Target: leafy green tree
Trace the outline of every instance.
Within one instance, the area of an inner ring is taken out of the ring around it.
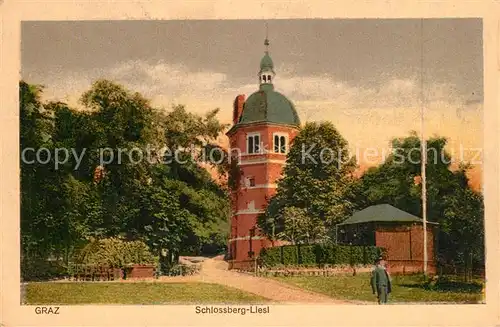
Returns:
[[[217,119],[218,109],[213,110],[202,116],[187,112],[185,106],[174,106],[171,111],[166,114],[164,132],[166,145],[169,150],[164,157],[164,164],[161,169],[157,169],[158,176],[184,182],[184,206],[197,217],[198,224],[193,224],[187,237],[183,239],[183,251],[199,254],[202,248],[224,249],[228,233],[229,199],[227,185],[216,183],[207,168],[216,168],[220,175],[227,175],[227,154],[218,144],[218,139],[227,127],[227,124],[220,123]]]
[[[484,204],[482,194],[473,190],[466,184],[456,188],[454,193],[446,196],[443,200],[443,217],[440,221],[440,229],[441,233],[440,244],[440,255],[444,260],[458,264],[470,264],[470,258],[474,266],[480,266],[484,267],[485,257],[484,230]],[[463,181],[466,176],[466,169],[461,169],[454,174],[459,179]]]
[[[307,123],[295,138],[287,156],[287,164],[284,169],[282,179],[278,181],[277,194],[269,200],[269,205],[264,213],[258,219],[258,224],[263,233],[271,237],[284,237],[283,231],[289,230],[286,225],[285,212],[287,208],[295,208],[302,209],[302,214],[298,215],[297,209],[289,209],[288,214],[295,213],[291,216],[307,220],[299,226],[323,226],[316,230],[303,230],[302,233],[314,233],[307,237],[311,240],[324,238],[323,231],[331,230],[334,225],[347,217],[354,206],[346,198],[348,193],[352,191],[351,185],[353,181],[352,174],[355,168],[355,160],[349,154],[346,141],[329,121],[319,123]]]
[[[427,220],[439,223],[438,257],[448,263],[463,264],[466,256],[473,252],[475,263],[484,262],[484,231],[483,224],[484,216],[482,196],[470,188],[466,174],[470,166],[462,164],[457,171],[452,171],[451,166],[452,159],[445,149],[447,139],[440,137],[432,137],[426,141],[427,153],[426,177],[427,195]],[[357,210],[376,204],[387,203],[418,216],[422,217],[422,209],[421,196],[422,188],[419,179],[421,172],[421,162],[420,139],[413,131],[408,137],[395,139],[392,142],[393,153],[380,166],[370,168],[355,184],[351,200],[355,205]]]
[[[110,81],[98,79],[80,99],[86,110],[76,110],[61,102],[44,103],[41,99],[42,87],[20,82],[21,151],[29,146],[35,150],[26,152],[21,164],[21,231],[24,257],[64,257],[68,262],[91,238],[122,237],[131,240],[146,240],[155,251],[166,250],[173,254],[186,253],[199,253],[202,249],[223,247],[227,236],[227,223],[229,204],[227,187],[217,184],[206,168],[206,160],[201,154],[208,148],[217,146],[216,139],[226,127],[217,120],[218,109],[201,116],[189,113],[181,105],[168,113],[152,107],[147,99]],[[189,159],[184,163],[164,161],[161,149],[164,145],[181,150],[179,159]],[[45,165],[36,161],[35,152],[43,146],[52,157]],[[54,154],[65,149],[70,152],[68,160],[55,166]],[[133,148],[146,155],[141,161],[129,153]],[[223,164],[214,163],[214,167],[225,173]],[[188,151],[190,146],[196,148],[198,152]]]
[[[106,80],[98,80],[92,84],[91,88],[83,94],[80,101],[92,114],[90,131],[94,136],[88,138],[87,153],[89,160],[90,171],[94,171],[99,165],[105,170],[105,177],[99,185],[99,191],[101,195],[102,225],[96,227],[105,232],[105,236],[123,235],[130,237],[137,237],[136,231],[128,228],[138,217],[139,210],[138,201],[141,190],[141,185],[147,182],[151,176],[149,172],[151,161],[144,158],[148,146],[153,147],[158,144],[161,136],[161,120],[155,120],[160,115],[140,94],[131,92],[119,85]]]
[[[283,227],[281,232],[277,235],[279,239],[288,241],[294,244],[301,244],[299,243],[308,244],[314,242],[320,241],[321,239],[326,237],[326,229],[323,223],[318,224],[312,216],[308,214],[307,210],[301,208],[291,207],[285,207],[283,211],[282,218]]]

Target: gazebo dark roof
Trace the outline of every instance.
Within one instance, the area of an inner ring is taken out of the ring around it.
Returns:
[[[423,219],[406,212],[388,204],[381,204],[379,205],[374,205],[354,213],[351,217],[346,220],[338,225],[345,225],[358,224],[372,222],[423,222]],[[427,223],[437,224],[429,221]]]

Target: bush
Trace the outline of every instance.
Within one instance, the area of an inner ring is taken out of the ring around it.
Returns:
[[[21,277],[23,281],[39,281],[46,280],[59,279],[67,276],[67,270],[65,266],[59,261],[51,261],[40,258],[29,260],[23,260],[21,266]]]
[[[185,276],[194,275],[198,273],[200,269],[199,265],[191,265],[177,264],[169,268],[167,275],[170,276]]]
[[[385,250],[386,249],[377,247],[371,246],[364,248],[364,262],[369,263],[374,263],[375,260],[380,256],[385,254]]]
[[[107,266],[113,268],[121,268],[135,264],[156,264],[158,260],[156,257],[151,254],[147,245],[141,241],[132,241],[128,242],[117,238],[109,238],[107,239],[93,240],[82,249],[78,254],[76,258],[76,263],[80,264],[96,266]]]
[[[284,265],[296,265],[299,263],[298,259],[298,255],[297,246],[290,245],[286,245],[281,247],[282,251],[282,261]]]
[[[313,245],[300,245],[296,246],[292,245],[262,249],[260,253],[261,265],[267,267],[275,267],[279,265],[289,266],[298,265],[308,266],[315,265],[319,266],[330,265],[364,265],[373,264],[376,258],[385,251],[381,248],[370,246],[351,246],[327,244],[317,244]]]
[[[358,246],[351,246],[350,249],[351,250],[350,257],[350,264],[355,265],[360,265],[372,263],[374,262],[365,262],[364,249],[364,247]]]
[[[136,264],[144,265],[149,264],[156,264],[158,260],[150,251],[149,247],[145,243],[141,241],[133,241],[129,242],[124,242],[123,253],[125,265]]]

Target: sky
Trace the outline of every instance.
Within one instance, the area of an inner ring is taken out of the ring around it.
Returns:
[[[45,85],[45,99],[65,101],[76,106],[78,98],[98,78],[111,79],[149,98],[154,105],[170,110],[173,104],[182,104],[194,112],[201,113],[220,107],[220,120],[231,122],[233,99],[239,94],[249,95],[257,90],[259,63],[265,51],[266,23],[270,42],[269,50],[275,65],[275,89],[285,95],[295,104],[302,122],[325,120],[332,121],[353,150],[362,152],[361,166],[379,163],[392,138],[406,136],[413,130],[420,133],[420,113],[422,102],[425,109],[425,134],[446,136],[450,140],[448,149],[457,159],[474,160],[482,147],[483,89],[483,60],[482,21],[477,19],[386,19],[310,19],[306,20],[245,20],[111,21],[35,22],[23,22],[21,46],[21,78],[28,82]],[[364,152],[368,148],[374,149],[371,157]]]

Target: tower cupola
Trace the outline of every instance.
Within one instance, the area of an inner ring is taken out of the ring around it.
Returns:
[[[268,48],[270,43],[269,42],[268,38],[266,37],[264,44],[266,47],[265,54],[261,60],[260,64],[259,79],[260,85],[272,85],[275,75],[274,69],[274,65],[272,59],[269,54],[269,50]]]

